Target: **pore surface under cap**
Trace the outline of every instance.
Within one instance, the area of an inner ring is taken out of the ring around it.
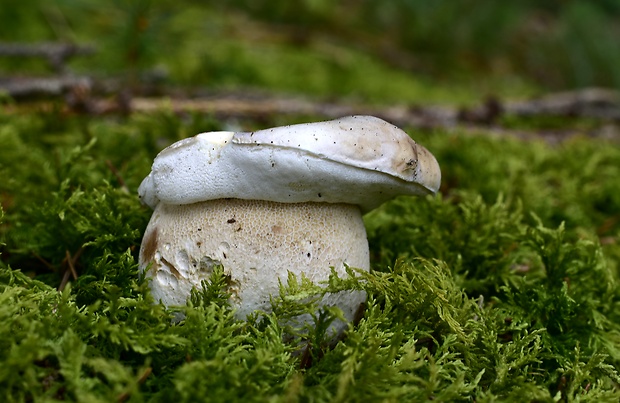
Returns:
[[[330,121],[286,126],[252,132],[217,132],[205,133],[178,142],[163,150],[154,161],[152,171],[142,183],[139,189],[140,198],[153,209],[160,201],[170,204],[186,204],[215,199],[232,198],[296,203],[309,201],[357,204],[366,212],[399,194],[420,195],[437,192],[440,180],[440,171],[436,160],[425,148],[417,144],[402,130],[380,119],[369,116],[352,116]]]

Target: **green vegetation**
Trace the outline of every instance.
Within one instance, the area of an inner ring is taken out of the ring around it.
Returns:
[[[417,199],[402,197],[365,216],[374,270],[369,274],[352,270],[347,278],[332,277],[326,289],[293,277],[274,301],[274,313],[242,322],[235,320],[226,302],[225,281],[219,272],[184,306],[169,311],[154,303],[137,267],[137,250],[151,211],[139,204],[135,191],[159,148],[203,129],[217,129],[221,123],[197,116],[182,118],[164,112],[151,116],[134,116],[120,120],[69,116],[53,109],[28,115],[0,114],[0,201],[2,208],[0,271],[0,396],[3,401],[258,401],[417,401],[427,399],[493,401],[618,401],[620,377],[620,292],[618,288],[620,220],[620,149],[606,142],[577,138],[554,147],[541,143],[444,132],[416,132],[413,136],[431,149],[441,163],[444,174],[442,196]],[[363,288],[369,295],[364,316],[333,348],[324,330],[339,313],[335,308],[316,313],[313,305],[322,292]],[[312,312],[316,323],[305,330],[281,325],[300,312]],[[301,337],[310,345],[302,355],[295,350]],[[180,310],[186,319],[174,325],[170,320]]]
[[[168,75],[164,83],[185,86],[191,91],[203,86],[211,88],[254,87],[271,91],[302,92],[319,96],[351,97],[372,102],[436,102],[466,104],[479,101],[481,95],[524,97],[548,89],[588,86],[620,87],[620,45],[617,40],[620,9],[618,1],[495,1],[487,0],[451,1],[371,0],[360,2],[341,2],[306,0],[292,3],[287,0],[182,1],[154,0],[113,1],[104,6],[92,0],[60,0],[52,3],[40,0],[5,0],[0,12],[0,36],[6,41],[60,41],[95,44],[98,50],[96,55],[75,60],[71,64],[75,71],[105,77],[122,75],[132,86],[164,71]],[[0,72],[47,72],[41,61],[0,59]]]
[[[620,401],[620,151],[616,141],[575,136],[553,146],[537,140],[521,141],[493,133],[407,130],[438,157],[443,175],[440,196],[397,199],[364,216],[371,252],[371,273],[351,269],[346,278],[333,275],[325,285],[292,276],[272,302],[273,312],[237,321],[228,303],[225,275],[219,270],[183,306],[167,309],[155,303],[137,267],[138,251],[151,211],[139,203],[136,191],[158,151],[175,141],[201,132],[241,126],[250,130],[303,120],[292,116],[263,117],[260,121],[225,121],[197,114],[156,113],[98,117],[74,114],[58,103],[17,105],[0,93],[0,401],[12,402],[327,401],[504,401],[616,402]],[[429,103],[478,104],[484,96],[523,97],[549,89],[597,85],[619,87],[618,1],[445,1],[377,0],[333,2],[324,0],[112,1],[104,6],[91,0],[4,0],[0,12],[0,37],[7,41],[63,41],[97,46],[97,55],[71,60],[71,71],[114,82],[137,93],[155,79],[158,91],[179,90],[189,96],[216,89],[256,89],[385,104]],[[326,331],[340,311],[315,308],[323,293],[363,289],[368,296],[364,313],[336,343]],[[501,116],[504,128],[588,131],[603,124],[591,118],[543,116],[528,117]],[[53,75],[42,60],[1,58],[0,75]],[[297,329],[290,318],[309,312],[315,323]]]

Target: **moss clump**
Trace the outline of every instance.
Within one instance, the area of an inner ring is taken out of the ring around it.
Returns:
[[[258,314],[246,322],[236,320],[227,302],[225,275],[219,270],[184,306],[168,310],[154,302],[137,268],[137,250],[151,211],[140,205],[135,192],[157,151],[174,140],[219,125],[196,117],[183,120],[171,115],[136,116],[120,121],[69,117],[54,111],[26,117],[0,114],[0,203],[2,207],[0,274],[0,399],[7,401],[267,401],[418,401],[423,399],[493,401],[618,401],[620,350],[620,292],[617,287],[620,256],[619,185],[620,149],[602,141],[576,139],[558,146],[458,134],[419,133],[415,136],[439,158],[444,174],[443,196],[418,199],[400,198],[365,216],[374,268],[369,274],[351,268],[346,278],[333,275],[323,287],[293,276],[273,300],[273,314]],[[326,329],[341,313],[336,309],[314,310],[321,293],[356,289],[369,293],[364,314],[334,346]],[[303,312],[313,314],[314,324],[305,329],[292,328],[290,319]],[[176,323],[171,320],[179,311],[185,318]],[[308,346],[299,352],[298,341]]]

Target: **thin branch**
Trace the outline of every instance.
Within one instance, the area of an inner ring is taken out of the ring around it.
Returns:
[[[128,193],[129,193],[129,190],[123,178],[120,174],[116,167],[115,167],[109,159],[108,158],[105,162],[107,167],[108,167],[117,180],[120,185],[123,192]]]
[[[32,255],[38,260],[42,263],[50,270],[55,271],[56,269],[53,265],[38,255],[37,253],[33,252],[32,251]]]
[[[62,292],[66,286],[69,280],[70,274],[70,270],[65,270],[63,276],[63,277],[58,287],[58,291]]]
[[[83,251],[83,247],[80,247],[72,257],[69,251],[70,250],[66,250],[65,257],[61,264],[64,269],[63,273],[63,277],[57,291],[63,291],[69,281],[69,278],[72,276],[74,280],[77,280],[78,276],[76,268],[76,264]]]
[[[150,375],[151,375],[152,371],[152,367],[147,367],[142,373],[138,379],[138,384],[143,384]],[[128,392],[124,392],[118,396],[117,401],[120,402],[124,402],[130,397],[130,393]]]
[[[69,250],[66,250],[66,254],[65,259],[67,263],[69,269],[72,275],[74,280],[77,280],[78,276],[74,266],[73,258],[72,258],[70,253]]]

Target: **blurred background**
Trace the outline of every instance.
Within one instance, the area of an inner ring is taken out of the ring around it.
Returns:
[[[180,94],[197,97],[207,91],[267,91],[271,93],[300,93],[325,99],[345,99],[372,104],[422,104],[435,103],[469,105],[489,96],[514,99],[521,99],[555,91],[588,87],[620,88],[620,0],[464,0],[460,1],[386,0],[234,0],[224,1],[162,0],[100,1],[90,0],[2,0],[0,11],[0,76],[5,88],[14,80],[30,77],[88,77],[114,90],[129,89],[134,94]],[[48,49],[18,49],[22,45],[41,44]],[[74,46],[69,48],[53,48],[51,43]]]

